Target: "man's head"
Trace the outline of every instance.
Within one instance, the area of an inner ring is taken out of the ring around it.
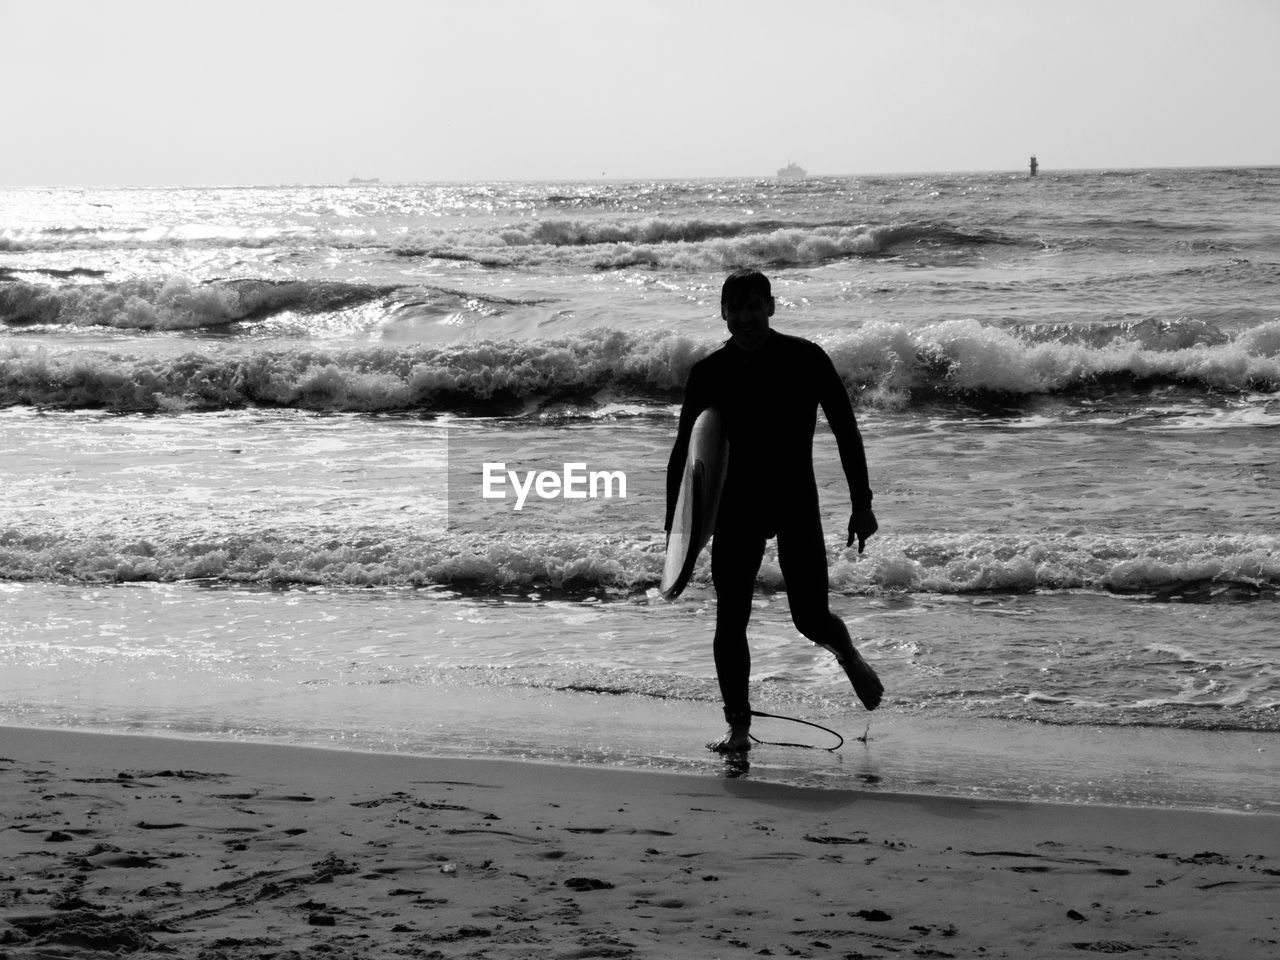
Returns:
[[[763,344],[770,330],[769,319],[774,313],[775,304],[768,278],[756,269],[741,269],[731,274],[723,283],[721,299],[721,314],[737,346],[748,351],[756,349]]]

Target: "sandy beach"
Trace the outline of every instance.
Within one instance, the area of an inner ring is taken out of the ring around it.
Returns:
[[[478,760],[446,760],[271,746],[7,728],[0,731],[0,958],[92,957],[105,953],[213,958],[334,957],[1065,957],[1120,952],[1136,957],[1273,958],[1280,950],[1280,819],[1266,815],[977,801],[786,787],[714,775],[690,776]]]

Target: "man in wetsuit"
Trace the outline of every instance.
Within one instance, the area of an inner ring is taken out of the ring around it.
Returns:
[[[720,310],[732,337],[723,347],[695,364],[690,373],[667,477],[666,530],[670,530],[693,425],[700,412],[711,406],[719,410],[729,442],[728,466],[712,544],[712,578],[718,596],[714,656],[729,731],[708,747],[721,753],[749,750],[751,714],[748,693],[750,654],[746,634],[755,583],[767,538],[778,537],[777,555],[794,624],[805,637],[833,652],[863,704],[869,711],[878,705],[884,690],[874,670],[860,657],[843,622],[829,610],[827,560],[811,453],[818,409],[820,404],[836,439],[852,502],[847,545],[857,540],[859,551],[877,528],[863,447],[847,392],[829,357],[817,344],[770,329],[775,306],[768,279],[757,270],[739,270],[725,279]]]

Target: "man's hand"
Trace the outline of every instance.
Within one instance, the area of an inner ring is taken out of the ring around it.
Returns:
[[[863,553],[865,541],[873,535],[878,529],[878,523],[871,509],[853,511],[849,520],[847,547],[851,547],[856,539],[858,546],[858,554]]]

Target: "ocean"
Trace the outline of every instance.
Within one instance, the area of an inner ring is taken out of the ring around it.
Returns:
[[[984,797],[1280,812],[1280,168],[1239,168],[628,182],[308,185],[243,188],[6,188],[0,197],[0,723],[749,776],[799,784]],[[765,269],[779,301],[774,328],[822,343],[848,387],[866,444],[880,529],[861,556],[843,545],[848,498],[831,435],[821,421],[815,444],[835,608],[887,686],[884,707],[866,714],[829,655],[794,632],[771,543],[752,616],[753,706],[826,725],[846,738],[772,719],[757,722],[758,737],[813,747],[759,745],[746,764],[727,764],[702,746],[723,731],[710,647],[715,603],[705,555],[686,594],[672,604],[659,598],[665,470],[688,369],[726,338],[717,303],[723,276],[741,265]]]

